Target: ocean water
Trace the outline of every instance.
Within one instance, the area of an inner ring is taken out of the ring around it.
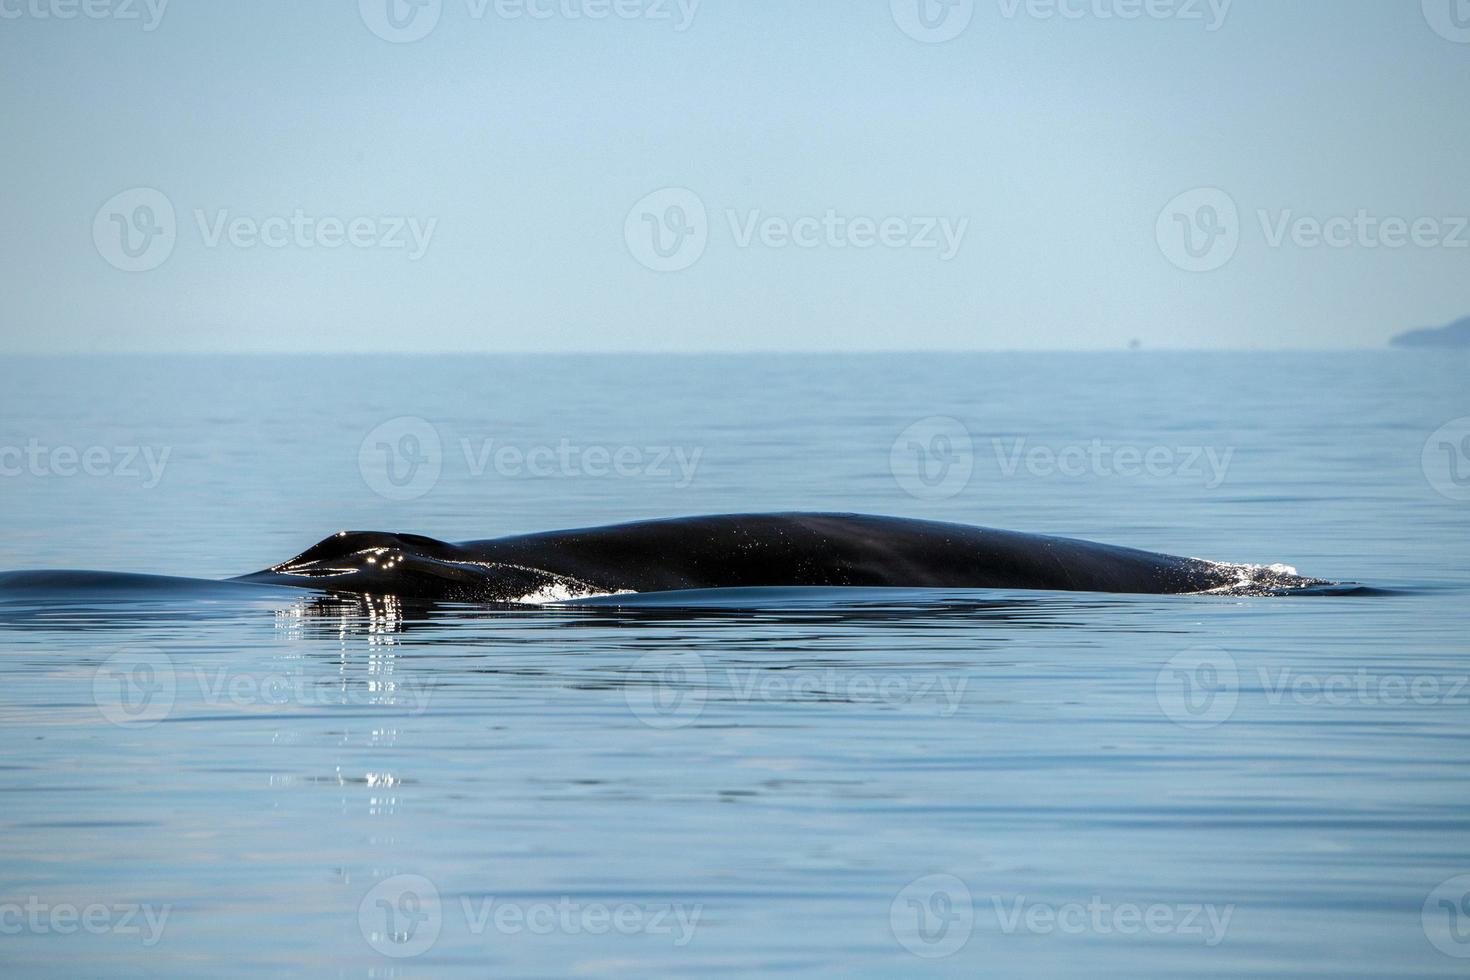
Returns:
[[[87,569],[181,576],[173,583],[0,581],[0,972],[9,977],[726,975],[797,971],[846,976],[1453,977],[1470,970],[1470,419],[1465,353],[1390,351],[1327,354],[1182,353],[663,357],[215,357],[13,359],[0,395],[0,569]],[[1172,553],[1292,567],[1364,589],[1292,598],[877,590],[743,590],[490,609],[351,600],[198,583],[268,567],[341,528],[411,531],[450,540],[660,516],[762,510],[853,510],[1053,532]]]

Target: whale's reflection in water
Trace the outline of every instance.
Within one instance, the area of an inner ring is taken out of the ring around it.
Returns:
[[[744,704],[847,703],[890,709],[954,712],[977,670],[1015,668],[1018,643],[1052,646],[1061,641],[1042,638],[1081,629],[1094,634],[1103,620],[1111,632],[1167,633],[1172,627],[1156,620],[1157,597],[921,590],[784,588],[715,590],[584,600],[548,606],[490,606],[403,600],[389,596],[308,595],[275,612],[278,631],[332,656],[341,670],[369,678],[373,688],[413,706],[433,698],[436,714],[464,696],[464,707],[498,701],[491,717],[603,692],[618,696],[617,707],[656,728],[716,723],[721,712]]]
[[[391,623],[398,629],[438,622],[535,615],[552,615],[567,626],[583,621],[731,618],[743,621],[810,616],[875,620],[978,615],[982,617],[1012,611],[1066,608],[1091,609],[1123,597],[1100,596],[1090,600],[1087,594],[1023,592],[1019,594],[974,590],[772,587],[766,588],[696,590],[600,597],[544,604],[470,604],[384,596],[310,595],[293,606],[294,614],[306,617],[339,617],[375,625]]]

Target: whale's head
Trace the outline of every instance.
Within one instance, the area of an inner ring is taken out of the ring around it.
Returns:
[[[325,539],[295,557],[263,571],[243,576],[239,580],[354,594],[389,595],[407,598],[478,602],[534,602],[596,594],[604,590],[569,577],[526,566],[468,559],[455,545],[420,535],[359,531],[343,531]]]

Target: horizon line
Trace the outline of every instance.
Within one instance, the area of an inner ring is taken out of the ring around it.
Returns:
[[[347,357],[402,356],[423,357],[477,355],[512,356],[783,356],[839,355],[862,356],[942,354],[1035,354],[1258,353],[1346,353],[1417,350],[1447,351],[1461,349],[1453,347],[1408,347],[1387,343],[1377,346],[1304,347],[1142,347],[1004,348],[1000,347],[952,348],[730,348],[693,349],[679,348],[630,348],[505,349],[477,348],[344,350],[335,348],[248,348],[226,349],[192,348],[153,349],[147,348],[33,349],[0,350],[1,355],[19,357],[122,356],[332,356]]]

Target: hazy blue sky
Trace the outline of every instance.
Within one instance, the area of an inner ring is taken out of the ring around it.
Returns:
[[[1398,329],[1443,323],[1470,311],[1470,0],[880,0],[316,0],[171,0],[0,0],[0,170],[8,217],[0,242],[3,347],[10,350],[239,349],[417,350],[1023,348],[1208,347],[1375,347]]]

